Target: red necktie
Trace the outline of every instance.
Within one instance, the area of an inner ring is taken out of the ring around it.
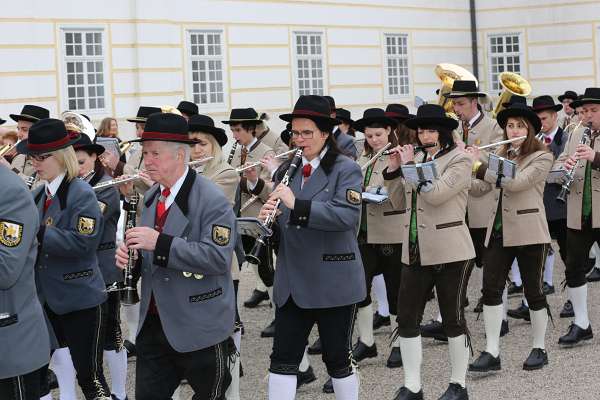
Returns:
[[[463,141],[466,145],[468,142],[468,138],[470,127],[470,123],[468,122],[464,122],[463,125]]]
[[[302,171],[304,180],[303,181],[304,184],[308,179],[310,176],[312,171],[312,167],[310,163],[304,165]]]
[[[168,188],[164,188],[161,193],[158,204],[157,205],[156,211],[157,215],[157,219],[161,219],[166,210],[165,204],[167,198],[170,194],[170,189]]]
[[[52,197],[48,189],[46,189],[46,197],[47,195],[44,205],[44,212],[45,214],[49,207],[52,202]]]
[[[549,136],[545,136],[544,139],[545,144],[547,145],[551,144],[552,140]]]

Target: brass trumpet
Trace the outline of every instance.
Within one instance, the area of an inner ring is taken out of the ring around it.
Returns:
[[[1,147],[0,148],[0,157],[2,157],[14,150],[20,141],[20,140],[18,141],[12,145],[5,145]]]

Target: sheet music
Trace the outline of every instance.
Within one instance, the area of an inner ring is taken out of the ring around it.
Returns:
[[[504,179],[514,179],[516,175],[516,163],[507,159],[500,157],[495,154],[490,153],[489,158],[488,169],[494,172],[498,175],[501,173]]]
[[[416,185],[423,182],[430,181],[432,182],[439,178],[436,165],[435,160],[433,160],[425,163],[411,164],[404,165],[401,167],[404,178],[407,182]]]
[[[565,169],[560,169],[556,170],[551,170],[548,175],[546,181],[550,183],[557,183],[561,184],[564,182],[567,172]]]
[[[106,137],[97,137],[95,138],[96,144],[100,145],[104,147],[105,151],[108,151],[114,154],[118,158],[121,154],[118,140],[116,138]]]
[[[363,192],[362,195],[363,202],[377,204],[381,204],[389,200],[388,196],[384,194],[376,194],[367,192]]]

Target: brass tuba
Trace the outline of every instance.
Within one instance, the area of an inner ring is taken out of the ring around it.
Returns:
[[[438,105],[443,107],[447,114],[454,114],[452,100],[448,98],[444,95],[452,91],[453,84],[455,80],[465,80],[474,81],[478,87],[478,80],[472,73],[459,65],[447,63],[441,63],[435,66],[434,72],[443,84],[438,91],[439,98],[438,99]]]
[[[498,79],[499,82],[504,89],[499,98],[496,106],[492,114],[495,119],[498,113],[504,109],[503,103],[508,103],[512,95],[517,95],[525,97],[531,93],[532,89],[529,82],[517,73],[505,71],[499,74]]]
[[[93,143],[96,133],[92,123],[80,114],[70,111],[66,111],[61,114],[61,118],[65,125],[68,130],[76,131],[80,133],[88,136]]]

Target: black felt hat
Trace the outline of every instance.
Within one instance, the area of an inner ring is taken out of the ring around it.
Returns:
[[[443,95],[448,98],[469,97],[486,97],[486,93],[480,92],[475,81],[467,80],[454,80],[451,92]]]
[[[188,128],[190,132],[199,132],[208,134],[213,136],[222,148],[226,144],[228,140],[227,136],[225,132],[222,128],[215,127],[214,121],[210,116],[199,114],[190,117],[188,124]]]
[[[177,107],[177,108],[180,112],[185,114],[189,116],[197,115],[198,113],[198,107],[195,103],[187,101],[183,100],[185,101],[181,101]]]
[[[578,99],[572,102],[570,105],[571,108],[575,108],[580,107],[585,104],[600,104],[600,88],[596,88],[592,87],[593,88],[586,88],[584,94],[580,95]]]
[[[28,139],[20,141],[17,146],[17,152],[24,154],[41,154],[56,151],[72,145],[79,139],[80,134],[75,132],[68,132],[63,121],[56,119],[46,118],[35,123],[29,128]]]
[[[231,110],[229,119],[221,122],[229,125],[233,124],[237,124],[245,122],[256,122],[257,124],[262,122],[259,115],[254,108],[235,108]]]
[[[445,110],[440,106],[436,104],[423,104],[418,109],[415,117],[407,120],[405,124],[407,127],[415,130],[419,127],[436,126],[441,126],[452,130],[458,128],[458,121],[447,116]]]
[[[146,123],[147,118],[152,114],[157,113],[161,113],[162,109],[158,107],[157,107],[140,106],[137,112],[137,113],[136,117],[128,119],[127,120],[127,121],[135,123]]]
[[[553,111],[558,112],[563,108],[562,104],[558,104],[554,103],[552,96],[546,95],[535,97],[532,104],[532,109],[536,112],[549,111]]]
[[[347,123],[351,125],[355,122],[352,120],[350,111],[343,108],[337,108],[336,111],[336,118],[341,121]]]
[[[576,92],[574,91],[569,90],[565,91],[563,95],[559,95],[558,98],[558,99],[561,103],[564,99],[569,99],[574,100],[572,101],[578,100],[578,96]]]
[[[353,125],[354,129],[364,133],[365,128],[374,123],[379,123],[388,126],[394,127],[398,124],[392,117],[386,116],[386,112],[380,108],[369,108],[364,111],[362,118],[356,121]]]
[[[503,107],[507,108],[511,106],[513,104],[514,104],[518,103],[527,105],[527,101],[526,97],[519,95],[512,95],[509,100],[508,102],[503,102],[502,105]]]
[[[105,148],[102,146],[92,142],[90,138],[86,134],[81,134],[78,140],[73,144],[73,149],[78,150],[90,151],[96,154],[97,156],[105,152]]]
[[[532,108],[526,105],[518,103],[515,103],[510,107],[503,110],[499,112],[496,118],[499,125],[502,129],[505,129],[508,118],[515,117],[521,117],[527,119],[532,125],[536,133],[540,131],[542,124],[540,119]]]
[[[129,141],[132,142],[159,141],[175,142],[191,144],[198,142],[194,139],[189,138],[188,129],[188,124],[184,117],[171,113],[154,113],[148,117],[141,138]]]
[[[389,104],[386,108],[385,112],[386,116],[390,117],[397,120],[397,121],[402,122],[408,119],[416,117],[414,116],[416,115],[410,114],[408,107],[402,104]]]
[[[292,112],[290,113],[280,115],[280,119],[290,123],[295,118],[307,118],[313,120],[318,120],[336,125],[340,124],[340,120],[330,117],[330,105],[326,98],[322,96],[312,95],[302,95],[297,101]]]
[[[35,123],[36,122],[43,119],[49,118],[50,114],[48,109],[38,106],[32,105],[25,105],[22,110],[20,114],[9,114],[10,118],[17,122],[20,120],[23,120]]]

